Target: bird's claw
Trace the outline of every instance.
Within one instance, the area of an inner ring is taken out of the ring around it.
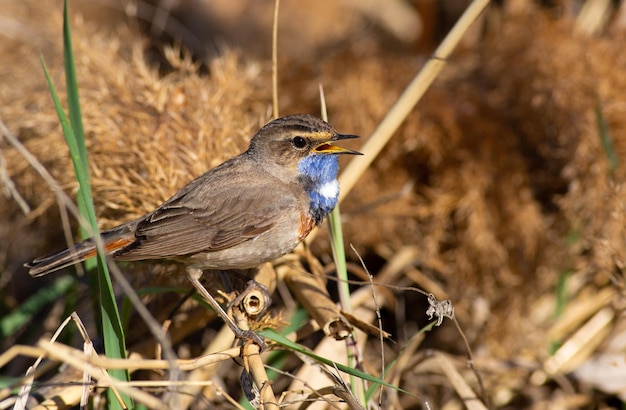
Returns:
[[[261,352],[266,351],[267,346],[262,336],[261,336],[256,332],[252,330],[246,330],[239,328],[237,332],[235,332],[237,338],[253,342],[259,346]]]

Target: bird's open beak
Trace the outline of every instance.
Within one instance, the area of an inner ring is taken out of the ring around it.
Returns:
[[[337,134],[328,142],[324,142],[318,145],[313,148],[313,152],[317,153],[328,154],[344,154],[359,155],[363,155],[362,153],[331,144],[330,142],[340,140],[348,139],[359,138],[359,136],[347,134]]]

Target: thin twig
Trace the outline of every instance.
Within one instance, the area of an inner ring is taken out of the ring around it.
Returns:
[[[456,317],[453,317],[452,320],[464,342],[465,346],[467,350],[468,360],[468,365],[476,377],[480,390],[480,394],[483,402],[490,408],[491,407],[489,398],[486,391],[481,374],[475,366],[475,363],[472,351],[469,342],[465,333],[462,329]]]
[[[5,160],[0,149],[0,181],[4,184],[7,195],[11,196],[15,201],[18,205],[24,214],[28,214],[31,210],[26,200],[22,197],[8,173]]]
[[[278,99],[278,59],[277,55],[278,51],[278,22],[279,8],[280,0],[275,0],[274,9],[273,19],[272,36],[272,90],[273,96],[272,100],[273,104],[273,118],[278,118],[279,114]]]

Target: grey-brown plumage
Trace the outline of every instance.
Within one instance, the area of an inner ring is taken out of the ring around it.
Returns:
[[[273,260],[292,250],[309,232],[312,226],[307,220],[312,214],[309,193],[310,177],[298,172],[298,165],[303,158],[312,155],[322,157],[355,152],[331,145],[331,141],[353,137],[339,134],[327,123],[308,115],[292,115],[272,121],[259,130],[253,138],[247,151],[223,163],[192,181],[151,213],[102,233],[105,249],[115,260],[173,259],[201,269],[245,269]],[[86,259],[95,255],[95,244],[91,239],[71,249],[36,259],[27,266],[31,275],[40,276]],[[302,138],[305,146],[296,148],[294,138]]]
[[[203,269],[247,269],[277,258],[291,251],[333,208],[338,198],[337,172],[338,168],[337,154],[359,154],[353,151],[333,145],[333,141],[355,137],[337,133],[329,124],[313,116],[300,114],[279,118],[263,126],[252,139],[248,150],[212,169],[191,182],[151,213],[102,233],[105,251],[115,260],[172,259],[186,264],[189,277],[196,288],[201,287],[198,279]],[[94,240],[87,240],[65,250],[37,259],[27,265],[32,276],[41,276],[95,256],[96,250]]]

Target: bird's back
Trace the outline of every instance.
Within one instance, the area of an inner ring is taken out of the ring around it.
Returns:
[[[116,253],[113,258],[120,260],[173,259],[185,258],[187,262],[202,268],[229,269],[240,269],[253,267],[264,261],[275,259],[292,250],[303,237],[300,227],[307,215],[309,202],[305,191],[297,185],[296,174],[292,184],[288,184],[266,173],[262,165],[243,153],[195,179],[161,206],[138,223],[135,232],[137,239],[135,244]]]

